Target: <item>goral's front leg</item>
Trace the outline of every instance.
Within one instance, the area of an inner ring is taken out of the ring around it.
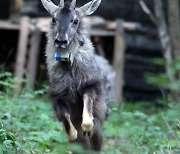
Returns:
[[[83,98],[83,102],[84,104],[82,118],[82,122],[81,126],[83,131],[86,132],[90,132],[93,128],[94,125],[93,120],[94,119],[93,114],[93,100],[90,98],[89,98],[87,94],[84,94]]]

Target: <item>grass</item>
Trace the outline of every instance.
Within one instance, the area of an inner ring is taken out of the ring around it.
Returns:
[[[4,90],[0,92],[0,154],[24,154],[28,153],[33,154],[45,154],[43,153],[55,154],[76,152],[77,153],[88,153],[81,146],[68,143],[66,136],[64,133],[62,125],[57,121],[55,117],[48,99],[47,98],[46,90],[34,91],[36,92],[30,91],[23,92],[20,96],[11,94],[14,87],[15,78],[14,80],[11,74],[8,73],[0,76],[0,83],[4,88]],[[135,104],[129,103],[124,103],[118,108],[115,107],[109,110],[109,117],[104,126],[104,146],[101,154],[143,154],[147,153],[162,154],[170,153],[179,154],[180,152],[180,103],[172,103],[164,104],[163,107],[158,107],[149,102],[140,102]]]
[[[159,154],[170,153],[180,153],[180,130],[178,118],[180,118],[180,105],[176,105],[172,104],[163,109],[164,108],[157,108],[150,103],[142,102],[144,103],[132,104],[127,104],[122,111],[113,111],[110,116],[109,120],[105,124],[105,128],[106,142],[105,146],[109,152],[113,153],[134,154],[155,153]]]

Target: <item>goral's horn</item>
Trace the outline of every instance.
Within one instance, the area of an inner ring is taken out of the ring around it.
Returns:
[[[60,0],[59,6],[62,7],[64,7],[64,0]]]
[[[41,0],[42,3],[46,10],[52,15],[54,15],[54,14],[58,7],[50,0]]]
[[[72,0],[71,4],[71,8],[75,8],[76,6],[76,0]]]

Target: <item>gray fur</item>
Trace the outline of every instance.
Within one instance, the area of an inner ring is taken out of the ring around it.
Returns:
[[[107,106],[105,102],[105,84],[104,75],[107,75],[107,70],[106,72],[102,69],[102,65],[97,62],[103,62],[109,69],[110,67],[108,63],[100,58],[95,56],[94,48],[89,38],[83,34],[84,27],[83,29],[82,17],[78,11],[74,10],[75,16],[77,16],[80,21],[78,25],[77,30],[74,26],[75,31],[69,33],[71,39],[67,48],[60,50],[65,50],[71,52],[74,56],[74,60],[72,64],[71,63],[57,62],[54,56],[57,49],[54,45],[54,40],[57,35],[58,31],[57,27],[51,23],[48,31],[47,36],[48,40],[46,48],[46,60],[50,85],[50,96],[52,100],[53,106],[58,119],[63,121],[64,112],[68,112],[71,117],[72,123],[77,131],[78,132],[78,136],[76,141],[82,143],[87,147],[97,151],[101,150],[102,140],[102,125],[104,120],[106,116]],[[87,94],[93,102],[93,108],[94,126],[92,131],[90,137],[84,135],[81,126],[82,119],[83,101],[83,94]],[[83,45],[78,42],[83,41]],[[58,13],[58,11],[55,12]]]
[[[100,56],[96,55],[95,54],[95,58],[103,76],[103,83],[105,90],[105,96],[106,102],[108,106],[108,107],[112,107],[112,105],[115,100],[115,78],[116,74],[114,70],[110,64],[109,64],[107,60]]]

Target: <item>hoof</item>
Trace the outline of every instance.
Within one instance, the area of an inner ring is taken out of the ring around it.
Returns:
[[[84,118],[82,123],[81,126],[83,131],[86,132],[91,132],[91,130],[92,130],[94,125],[93,122],[93,118],[90,118],[85,120]]]
[[[68,136],[68,140],[71,141],[73,141],[77,139],[77,131],[74,129],[73,131],[71,130],[70,134],[66,135]]]

